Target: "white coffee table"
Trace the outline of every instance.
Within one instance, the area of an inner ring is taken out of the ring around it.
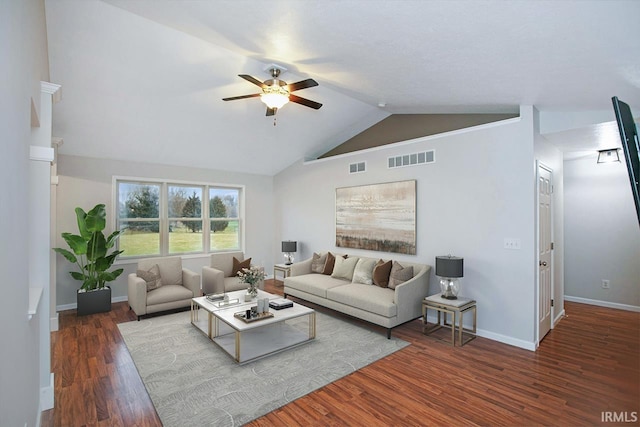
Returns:
[[[309,342],[315,338],[316,328],[315,310],[296,303],[292,307],[280,310],[269,309],[274,316],[249,323],[234,316],[235,313],[244,312],[252,306],[256,306],[256,300],[245,303],[242,299],[246,291],[238,291],[241,300],[240,304],[222,308],[203,297],[193,298],[191,308],[191,322],[238,363],[242,364]],[[275,299],[280,297],[260,290],[257,298]],[[206,319],[200,319],[198,307],[204,309],[207,313]],[[232,291],[230,299],[237,298]]]

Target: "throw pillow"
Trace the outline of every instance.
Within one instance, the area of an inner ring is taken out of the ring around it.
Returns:
[[[251,267],[251,258],[249,258],[243,261],[239,261],[236,257],[233,257],[232,277],[233,276],[237,276],[238,272],[242,271],[243,268],[247,268],[247,269]]]
[[[314,252],[313,255],[312,260],[312,264],[311,269],[313,273],[318,273],[322,274],[324,270],[325,265],[327,258],[327,254],[325,254],[321,255]]]
[[[331,277],[335,278],[344,279],[351,281],[353,277],[354,270],[359,259],[358,257],[345,258],[341,257],[336,257],[333,271]]]
[[[373,280],[372,276],[374,268],[376,264],[376,259],[370,259],[360,258],[357,263],[354,270],[352,282],[355,283],[359,283],[369,285],[373,285]]]
[[[326,260],[322,274],[329,275],[331,275],[333,271],[335,262],[335,256],[330,252],[328,252]]]
[[[162,284],[159,270],[159,266],[156,264],[147,271],[143,270],[137,270],[136,275],[144,280],[146,283],[147,292],[158,288],[162,286]]]
[[[413,277],[413,267],[404,267],[399,263],[394,261],[391,269],[388,287],[391,289],[395,289],[395,287],[408,280]]]
[[[373,284],[385,288],[389,285],[390,274],[392,266],[392,261],[390,260],[385,262],[381,258],[375,266],[372,274]]]

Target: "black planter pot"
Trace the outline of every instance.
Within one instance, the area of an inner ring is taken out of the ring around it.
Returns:
[[[109,286],[104,288],[85,292],[77,292],[77,315],[80,316],[98,313],[107,312],[111,311],[111,290]]]

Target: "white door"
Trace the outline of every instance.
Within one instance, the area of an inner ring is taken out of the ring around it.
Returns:
[[[538,342],[540,342],[549,331],[551,327],[551,319],[552,282],[553,278],[552,273],[552,194],[553,190],[552,171],[542,165],[538,165],[538,215],[539,221],[538,226],[539,230],[538,243],[539,253],[538,257],[539,269],[539,307],[538,311],[539,321],[539,329]]]

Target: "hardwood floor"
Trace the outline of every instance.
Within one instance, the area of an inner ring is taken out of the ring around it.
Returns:
[[[422,334],[419,320],[393,329],[393,335],[410,342],[410,346],[262,417],[248,424],[252,426],[365,425],[369,426],[468,425],[526,426],[531,425],[569,426],[616,425],[610,422],[603,423],[603,411],[626,413],[628,422],[636,414],[636,421],[618,425],[640,425],[640,313],[565,302],[566,316],[545,339],[537,352],[531,352],[479,337],[465,346],[453,348],[447,344]],[[73,310],[60,313],[60,330],[52,334],[52,369],[55,374],[55,408],[42,414],[42,426],[162,426],[119,332],[116,323],[136,320],[126,303],[115,303],[111,312],[78,318]],[[266,282],[266,291],[283,293],[271,280]]]

